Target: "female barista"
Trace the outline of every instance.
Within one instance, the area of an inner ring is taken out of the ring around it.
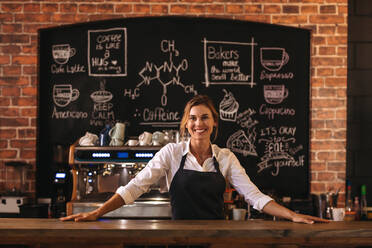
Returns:
[[[153,184],[157,182],[162,176],[166,175],[167,186],[170,193],[173,219],[223,219],[223,208],[224,204],[223,197],[226,179],[255,209],[271,215],[291,220],[295,222],[311,223],[315,221],[324,222],[329,222],[320,218],[296,213],[278,204],[270,197],[262,193],[258,189],[251,181],[236,157],[229,149],[223,149],[211,143],[212,132],[216,138],[218,127],[218,114],[210,98],[204,95],[197,95],[186,104],[180,126],[180,130],[182,137],[187,131],[190,136],[189,140],[177,144],[171,143],[162,148],[139,174],[126,185],[118,188],[115,195],[106,202],[99,208],[91,212],[74,214],[60,219],[82,221],[95,220],[101,216],[120,207],[125,204],[131,204]]]

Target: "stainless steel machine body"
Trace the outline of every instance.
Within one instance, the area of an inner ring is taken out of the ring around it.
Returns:
[[[69,158],[69,162],[72,167],[73,179],[73,190],[71,200],[66,207],[68,215],[74,213],[90,211],[95,209],[100,206],[113,195],[118,187],[126,185],[146,166],[148,162],[160,148],[152,146],[148,147],[143,147],[139,146],[133,147],[89,147],[71,146]],[[113,218],[147,218],[156,219],[171,218],[171,209],[169,196],[168,192],[162,192],[162,182],[166,182],[163,178],[150,187],[149,191],[145,193],[132,204],[124,206],[103,216]]]

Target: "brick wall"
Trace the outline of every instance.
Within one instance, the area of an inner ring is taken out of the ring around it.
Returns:
[[[246,20],[308,28],[312,30],[311,93],[311,170],[311,193],[320,193],[341,187],[343,193],[346,167],[346,111],[347,47],[347,0],[236,0],[232,1],[214,0],[93,0],[86,1],[72,0],[61,1],[57,0],[0,0],[0,192],[13,181],[13,176],[5,170],[4,161],[21,160],[29,162],[34,165],[27,175],[28,191],[34,192],[36,146],[37,88],[37,29],[58,25],[106,19],[141,16],[178,15],[215,17]]]

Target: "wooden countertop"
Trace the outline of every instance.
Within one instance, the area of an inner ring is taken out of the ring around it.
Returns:
[[[333,222],[325,224],[318,223],[312,224],[302,224],[285,221],[252,220],[244,221],[235,221],[215,220],[211,221],[201,220],[182,220],[178,221],[170,220],[116,220],[104,219],[92,222],[62,222],[57,219],[36,219],[0,218],[0,244],[22,244],[40,247],[40,244],[60,244],[78,244],[90,242],[99,248],[101,243],[105,247],[125,247],[125,244],[204,244],[210,247],[223,247],[227,246],[231,248],[247,245],[261,245],[260,247],[279,245],[297,245],[337,247],[353,247],[359,245],[372,245],[372,222]]]

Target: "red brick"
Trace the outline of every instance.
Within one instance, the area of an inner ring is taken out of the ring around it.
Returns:
[[[32,24],[24,23],[23,25],[24,33],[37,33],[38,29],[52,27],[50,26],[55,26],[55,24],[51,25],[53,24],[38,24],[34,23]]]
[[[327,120],[325,121],[326,125],[326,128],[346,128],[346,120]]]
[[[153,4],[155,5],[151,5],[151,13],[155,14],[156,13],[166,14],[170,12],[169,11],[168,5],[167,5]]]
[[[132,12],[132,5],[130,4],[116,4],[115,7],[115,12],[118,13],[125,13]]]
[[[317,174],[318,180],[323,181],[331,181],[335,179],[336,178],[336,174],[331,172],[318,172],[318,176]]]
[[[37,111],[36,106],[34,107],[26,108],[22,108],[21,111],[21,116],[26,117],[36,117],[37,113]]]
[[[319,26],[319,34],[335,34],[336,28],[335,26]]]
[[[244,13],[244,9],[242,5],[238,4],[240,5],[233,4],[235,5],[232,4],[230,4],[226,6],[226,13],[233,14],[240,14]]]
[[[2,95],[5,96],[19,96],[20,94],[20,88],[18,87],[14,87],[15,86],[11,87],[3,87],[2,90]]]
[[[25,138],[36,138],[36,129],[26,128],[28,129],[18,129],[18,136],[20,139]],[[1,139],[1,134],[0,137]],[[0,131],[1,133],[1,129]]]
[[[334,74],[334,69],[332,68],[317,68],[316,71],[317,72],[316,75],[319,76],[333,76]],[[336,74],[337,76],[337,73]]]
[[[0,77],[0,85],[25,85],[29,84],[29,78],[27,77]]]
[[[29,121],[28,118],[1,118],[0,116],[0,126],[3,127],[13,127],[28,126]]]
[[[298,14],[299,12],[299,6],[295,5],[283,5],[283,13],[290,14]]]
[[[3,149],[8,148],[8,141],[6,140],[0,140],[0,148]]]
[[[47,13],[43,13],[42,15],[38,13],[39,14],[33,13],[29,13],[25,14],[16,14],[15,17],[15,21],[18,22],[28,22],[26,23],[35,22],[50,22],[51,20],[51,16],[52,14]]]
[[[244,5],[244,12],[247,13],[262,13],[263,11],[262,5],[254,5],[248,4],[250,5]]]
[[[54,13],[59,11],[59,9],[58,4],[45,3],[44,5],[44,2],[41,6],[41,11],[47,13]],[[63,5],[62,3],[61,5]]]
[[[319,47],[319,55],[335,55],[336,53],[336,48],[334,47],[326,47],[323,46]]]
[[[150,5],[146,4],[134,4],[134,12],[139,13],[150,13]]]
[[[332,132],[329,130],[315,130],[315,136],[314,138],[318,140],[319,139],[330,139],[332,136]]]
[[[20,53],[21,49],[19,45],[5,45],[0,47],[0,51],[4,52],[2,53],[11,54],[16,54]]]
[[[13,13],[16,12],[21,12],[22,10],[22,4],[12,3],[2,3],[1,6],[2,11],[7,12]]]
[[[70,3],[66,3],[64,4],[60,4],[60,6],[61,12],[68,13],[76,13],[78,8],[78,6],[79,5]]]
[[[324,24],[337,24],[346,23],[347,19],[347,18],[343,16],[333,15],[311,15],[309,18],[311,19],[309,20],[311,23]]]
[[[9,139],[16,138],[16,129],[0,129],[0,137],[1,141],[3,139]]]
[[[20,24],[3,24],[2,27],[2,32],[5,33],[21,33],[22,31],[22,25]]]
[[[325,45],[326,43],[326,38],[323,36],[314,36],[311,38],[312,44],[312,45],[316,46],[317,45]]]
[[[22,88],[22,94],[20,95],[25,96],[36,96],[37,94],[37,88],[35,87],[24,87],[26,88]]]
[[[325,81],[325,86],[328,87],[346,87],[347,85],[347,78],[345,77],[340,77],[338,78],[326,78]]]
[[[315,77],[311,78],[311,86],[314,87],[323,87],[324,85],[324,79],[322,78],[313,78]]]
[[[326,166],[324,162],[313,162],[315,163],[311,163],[310,170],[313,171],[325,171],[327,167]]]
[[[10,104],[10,98],[6,98],[0,97],[0,106],[9,106]]]
[[[0,64],[3,66],[10,63],[10,56],[8,55],[0,55]]]
[[[263,12],[263,13],[268,14],[275,14],[273,13],[277,14],[281,12],[281,6],[279,5],[264,5]]]
[[[342,47],[338,46],[337,49],[337,55],[342,56],[347,56],[347,48],[346,46]]]
[[[20,75],[21,73],[21,68],[22,70],[21,66],[3,66],[3,75],[6,76],[13,76]]]
[[[52,17],[52,22],[65,23],[73,23],[75,20],[75,16],[77,15],[73,14],[54,14]]]
[[[113,13],[114,11],[114,5],[112,4],[98,4],[97,7],[97,12],[102,13]]]
[[[259,14],[255,15],[245,15],[243,19],[244,20],[248,21],[261,22],[267,23],[270,22],[270,18],[271,19],[269,15],[264,15]]]
[[[216,4],[212,4],[214,5],[207,5],[206,8],[206,12],[209,13],[219,14],[224,13],[225,9],[224,5]]]
[[[335,110],[333,109],[316,109],[318,110],[313,110],[314,113],[315,111],[315,118],[318,119],[323,120],[330,119],[334,119],[336,117],[335,112]]]
[[[330,45],[346,45],[347,43],[347,36],[329,36],[331,37],[327,37],[327,44]]]
[[[345,105],[345,109],[338,109],[336,112],[336,118],[339,119],[346,120],[347,116],[346,106]]]
[[[17,156],[17,150],[0,150],[0,157],[3,159],[7,159],[16,158]]]
[[[301,13],[304,14],[314,14],[318,13],[318,6],[316,5],[305,5],[301,6]]]
[[[191,5],[189,11],[189,13],[196,14],[201,14],[206,12],[206,10],[205,6],[201,5]]]
[[[13,148],[34,148],[36,145],[36,141],[34,140],[11,140],[10,142],[10,146]]]
[[[338,10],[338,14],[348,14],[348,6],[346,5],[344,6],[337,6]]]
[[[36,56],[29,56],[20,55],[16,56],[13,56],[12,61],[13,64],[28,65],[32,65],[37,63],[37,59]]]
[[[311,120],[311,128],[324,128],[325,126],[325,121],[323,120]]]
[[[11,22],[13,22],[13,16],[12,14],[4,13],[0,13],[0,23]]]
[[[13,105],[16,106],[36,106],[36,98],[34,97],[16,97],[18,98],[13,98],[12,101]]]
[[[336,160],[342,161],[346,161],[346,152],[344,151],[339,151],[337,152],[336,153]]]
[[[337,98],[346,98],[347,96],[347,92],[346,87],[344,88],[337,88],[336,93]]]
[[[344,66],[345,64],[344,60],[343,58],[325,57],[316,57],[312,58],[312,66]]]
[[[11,34],[7,34],[5,35],[1,35],[0,38],[0,44],[3,43],[8,43],[12,44],[17,43],[29,43],[30,39],[29,35],[19,34],[20,35]]]
[[[32,118],[30,119],[31,123],[30,126],[32,127],[36,127],[37,125],[37,119],[36,118]]]
[[[336,6],[334,5],[321,5],[320,8],[320,13],[325,14],[335,14],[336,12]]]
[[[333,88],[320,88],[318,94],[319,97],[327,97],[331,98],[336,96],[336,90]]]
[[[336,156],[335,152],[318,152],[317,154],[317,158],[322,161],[334,160],[335,158],[335,154]]]
[[[310,145],[311,149],[318,150],[323,150],[325,151],[330,150],[332,151],[337,150],[344,150],[346,147],[346,141],[326,141],[328,142],[320,141],[312,141]]]
[[[97,10],[97,6],[94,4],[80,4],[78,10],[79,8],[79,12],[88,13],[95,13]]]
[[[326,99],[322,98],[324,99],[313,99],[312,102],[312,108],[330,108],[341,107],[345,106],[346,102],[345,100],[331,99]]]
[[[174,4],[174,5],[172,4],[170,8],[170,13],[179,14],[183,14],[187,13],[188,9],[188,5]]]
[[[346,140],[346,130],[342,130],[340,131],[334,131],[333,138],[336,139],[342,140]],[[346,129],[346,126],[345,127]]]
[[[30,149],[21,149],[20,152],[20,157],[23,159],[35,159],[36,157],[36,150]],[[29,189],[32,190],[32,189],[33,188]]]
[[[41,8],[39,3],[26,3],[27,4],[24,4],[23,10],[24,14],[26,12],[40,12],[40,10]]]
[[[26,75],[35,75],[37,74],[37,70],[36,66],[29,66],[25,65],[24,67],[23,65],[23,74]]]
[[[272,17],[273,23],[286,24],[295,24],[308,23],[307,18],[307,16],[303,15],[289,15],[291,16],[285,15],[287,16],[281,15],[276,15]]]
[[[347,35],[348,31],[347,29],[347,25],[338,25],[336,29],[336,33],[339,34]]]
[[[311,182],[310,184],[311,192],[316,193],[321,192],[325,192],[326,188],[326,187],[325,183],[321,182]]]

